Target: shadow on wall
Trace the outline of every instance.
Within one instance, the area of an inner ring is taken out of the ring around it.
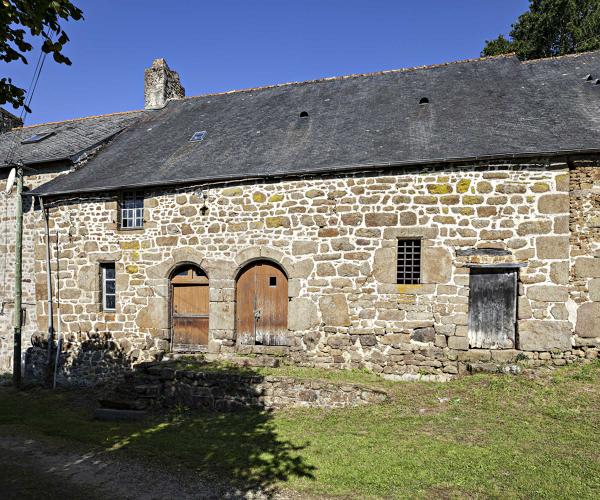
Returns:
[[[133,364],[139,360],[141,350],[128,348],[127,352],[123,345],[116,340],[110,332],[104,333],[83,333],[67,336],[62,346],[57,373],[57,384],[69,386],[91,386],[116,383],[121,380],[124,374],[130,372]],[[25,382],[32,384],[43,384],[50,385],[56,356],[56,348],[52,352],[51,359],[52,367],[48,371],[48,342],[44,335],[33,335],[31,341],[33,346],[26,350],[25,359]]]

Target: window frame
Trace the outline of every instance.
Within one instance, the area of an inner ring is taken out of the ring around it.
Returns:
[[[107,312],[115,312],[117,303],[116,274],[116,266],[115,262],[101,262],[100,265],[100,274],[101,310]],[[114,293],[107,293],[107,282],[114,282]],[[108,307],[107,304],[107,300],[106,300],[108,296],[114,296],[114,307]],[[106,278],[107,271],[112,268],[114,274],[114,278]]]
[[[396,284],[401,285],[421,285],[423,272],[422,266],[423,258],[423,246],[421,238],[397,238],[396,261]]]
[[[118,229],[127,231],[132,230],[139,230],[144,228],[144,211],[145,199],[144,192],[139,190],[127,190],[120,193],[118,208]],[[133,201],[133,207],[126,206],[129,200]],[[124,225],[124,221],[131,221],[132,225]],[[135,202],[141,202],[141,206],[137,206]],[[126,218],[124,215],[125,211],[129,212]]]

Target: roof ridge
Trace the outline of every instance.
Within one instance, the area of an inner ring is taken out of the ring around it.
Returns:
[[[123,115],[137,113],[145,110],[130,110],[128,111],[123,111],[104,114],[98,115],[93,115],[85,117],[75,118],[58,121],[50,122],[46,122],[38,124],[27,125],[20,127],[15,127],[9,131],[14,131],[27,129],[40,126],[61,124],[64,123],[79,121],[96,118],[106,117],[118,115]]]
[[[247,88],[189,96],[181,98],[171,99],[167,102],[208,97],[231,94],[249,92],[289,86],[294,86],[315,83],[342,80],[356,78],[382,75],[432,69],[453,65],[485,61],[495,59],[514,58],[516,53],[512,52],[511,53],[452,61],[448,62],[388,70],[383,70],[366,73],[357,73],[353,74],[319,78],[310,80],[289,82],[277,84],[273,84],[256,87]]]
[[[565,54],[557,56],[553,56],[526,60],[520,61],[524,64],[529,64],[536,63],[542,61],[554,60],[579,57],[591,54],[592,53],[600,53],[600,49],[592,50],[581,52],[569,54]]]

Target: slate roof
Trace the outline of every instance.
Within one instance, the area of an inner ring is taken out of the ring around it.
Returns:
[[[262,178],[391,165],[431,163],[456,159],[480,159],[513,156],[541,155],[600,149],[600,86],[595,80],[600,77],[600,51],[578,55],[524,62],[511,55],[427,67],[334,78],[174,100],[158,112],[144,115],[140,121],[126,130],[80,170],[58,178],[36,190],[37,194],[59,194],[158,185],[198,183],[228,179]],[[205,138],[199,142],[188,141],[196,131],[207,131]],[[429,104],[418,104],[423,97],[429,98]],[[299,117],[302,111],[308,112],[308,118]],[[583,80],[590,73],[591,81]]]
[[[117,133],[135,121],[144,112],[140,111],[132,111],[70,120],[16,128],[4,133],[0,134],[0,168],[4,168],[10,165],[7,161],[11,149],[12,161],[21,161],[25,164],[33,164],[54,161],[69,160],[94,147]],[[36,134],[44,134],[49,132],[54,134],[36,143],[28,144],[21,144],[21,142]]]

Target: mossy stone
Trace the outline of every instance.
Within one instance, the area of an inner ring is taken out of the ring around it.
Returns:
[[[457,184],[457,192],[460,193],[466,193],[469,189],[471,184],[471,180],[469,179],[461,179]]]
[[[223,189],[222,194],[224,196],[230,197],[233,196],[240,196],[242,193],[242,189],[239,187],[230,187],[232,188],[227,188]]]
[[[450,184],[442,183],[440,184],[429,184],[428,183],[427,188],[430,194],[448,194],[452,192],[452,187]]]

